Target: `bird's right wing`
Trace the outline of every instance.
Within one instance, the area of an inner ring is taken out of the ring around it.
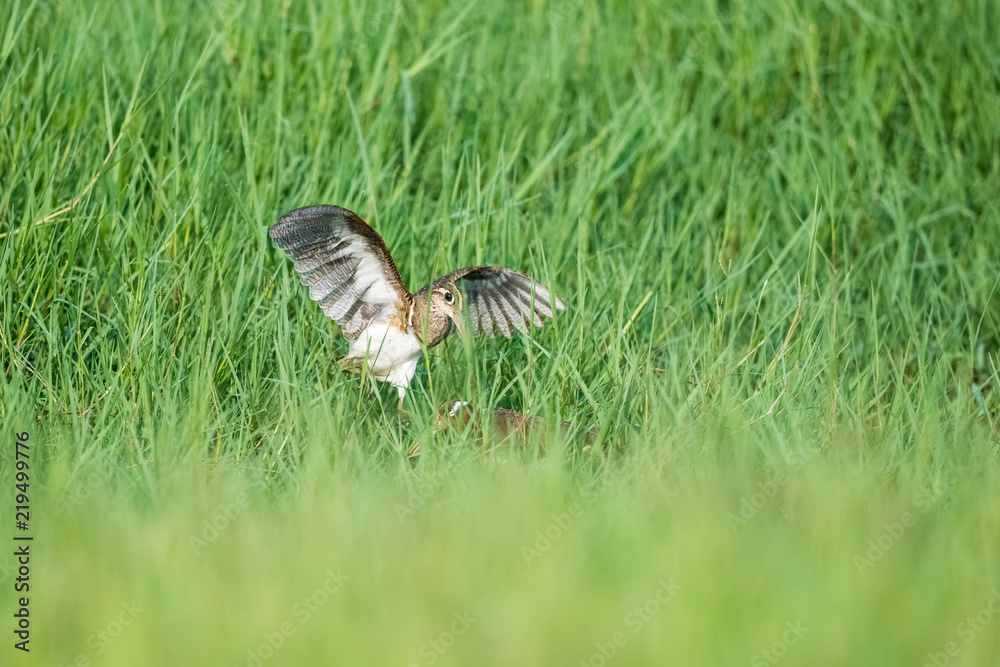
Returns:
[[[512,336],[511,326],[525,333],[532,322],[539,327],[544,326],[539,314],[552,318],[555,310],[566,310],[566,305],[546,287],[523,273],[497,266],[478,266],[460,269],[449,274],[442,279],[452,281],[465,296],[474,334],[485,333],[493,338],[497,329],[508,339]]]
[[[269,231],[271,239],[294,259],[294,268],[300,275],[301,283],[309,287],[310,298],[318,303],[327,315],[338,322],[349,339],[355,339],[372,321],[397,315],[404,322],[411,295],[405,286],[381,237],[352,211],[336,206],[310,206],[295,210],[281,217]]]

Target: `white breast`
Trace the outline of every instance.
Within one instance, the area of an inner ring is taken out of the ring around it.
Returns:
[[[358,338],[352,341],[348,357],[353,358],[364,358],[367,354],[369,367],[374,377],[398,387],[407,387],[415,372],[422,350],[419,342],[412,331],[402,332],[397,328],[386,323],[376,321],[361,332]]]

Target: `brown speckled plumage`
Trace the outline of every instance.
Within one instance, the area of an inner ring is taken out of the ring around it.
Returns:
[[[547,422],[543,418],[507,408],[487,408],[476,412],[468,402],[455,400],[444,403],[438,410],[436,420],[436,429],[442,431],[452,428],[466,429],[471,422],[474,429],[483,432],[488,430],[496,441],[502,442],[512,437],[522,441],[547,427]],[[596,441],[599,431],[596,426],[583,433],[584,442],[589,445]],[[564,421],[559,424],[562,436],[572,436],[575,432],[573,423]]]

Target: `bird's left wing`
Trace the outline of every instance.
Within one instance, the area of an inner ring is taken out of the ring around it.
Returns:
[[[526,333],[531,322],[540,327],[544,326],[539,314],[552,318],[555,310],[566,310],[566,305],[546,287],[522,273],[499,266],[481,266],[459,269],[443,278],[453,282],[466,299],[474,334],[485,333],[493,338],[497,329],[507,338],[512,337],[511,324],[516,329]]]
[[[355,338],[374,320],[395,315],[405,320],[410,296],[381,237],[352,211],[336,206],[310,206],[295,210],[281,217],[269,231],[270,237],[294,259],[294,266],[303,284],[309,287],[310,298],[318,302],[326,314],[339,323],[349,339]]]

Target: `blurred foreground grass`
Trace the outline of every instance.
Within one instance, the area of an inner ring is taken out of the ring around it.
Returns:
[[[70,498],[70,510],[48,498],[37,501],[33,664],[71,664],[82,655],[93,664],[209,665],[300,664],[501,665],[601,664],[600,653],[615,653],[620,664],[769,664],[763,650],[792,664],[923,664],[953,640],[960,648],[962,664],[991,664],[999,649],[996,618],[983,624],[982,610],[997,609],[996,536],[1000,530],[1000,491],[995,466],[926,484],[903,478],[890,488],[877,471],[832,453],[775,465],[771,473],[754,477],[750,465],[705,463],[693,445],[666,457],[630,459],[586,485],[573,485],[562,466],[551,461],[528,467],[506,455],[442,468],[398,486],[388,480],[359,483],[317,463],[297,493],[274,490],[245,470],[219,470],[212,482],[191,483],[204,474],[189,468],[172,475],[154,508],[98,489]],[[980,631],[972,631],[967,619],[979,614]]]

